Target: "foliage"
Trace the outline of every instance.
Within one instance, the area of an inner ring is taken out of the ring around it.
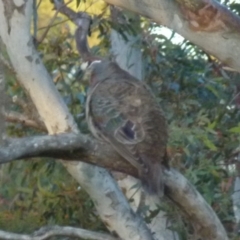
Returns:
[[[203,195],[219,216],[233,240],[236,235],[233,231],[234,225],[231,198],[232,188],[231,184],[236,173],[232,155],[239,145],[240,119],[239,110],[239,86],[236,82],[240,76],[235,73],[228,73],[209,55],[185,40],[177,45],[164,35],[162,29],[142,17],[137,24],[142,28],[138,28],[130,24],[117,24],[102,15],[96,15],[93,25],[98,34],[97,45],[92,49],[96,54],[105,55],[109,52],[109,36],[111,28],[117,29],[127,40],[126,32],[134,35],[139,39],[137,47],[142,49],[146,83],[150,86],[165,112],[169,125],[169,142],[168,151],[171,158],[171,165],[184,173]],[[2,166],[1,171],[1,211],[0,228],[18,232],[29,232],[42,225],[51,224],[73,225],[95,230],[101,230],[106,229],[98,218],[92,202],[86,194],[76,183],[59,163],[50,159],[31,162],[21,161]],[[80,68],[81,60],[74,47],[73,34],[64,22],[65,25],[57,25],[52,27],[46,38],[40,44],[38,48],[45,65],[53,77],[55,84],[75,118],[82,132],[88,132],[85,121],[84,104],[86,99],[87,83],[81,81],[83,74]],[[21,88],[13,77],[8,72],[7,83],[8,93],[10,97],[17,95],[23,99],[27,99]],[[169,216],[175,219],[176,225],[175,227],[181,235],[182,239],[186,239],[187,233],[185,224],[181,222],[181,218],[177,210],[169,207]],[[39,134],[34,130],[15,124],[8,127],[9,134],[17,136]],[[21,107],[11,104],[11,109],[21,112]],[[231,7],[238,11],[238,6],[235,2]],[[125,17],[131,20],[131,14],[126,13]],[[75,1],[81,7],[82,1]]]

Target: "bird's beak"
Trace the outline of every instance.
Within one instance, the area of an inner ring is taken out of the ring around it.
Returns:
[[[88,82],[91,78],[91,77],[93,70],[95,67],[95,65],[101,63],[101,60],[96,60],[92,62],[84,62],[81,64],[81,68],[84,73],[83,79],[81,80],[85,81],[87,80]]]
[[[83,62],[80,67],[82,71],[85,71],[89,66],[89,62]]]
[[[82,81],[84,82],[88,82],[91,78],[92,73],[92,69],[89,65],[89,62],[85,62],[81,64],[81,68],[84,73],[83,76]]]

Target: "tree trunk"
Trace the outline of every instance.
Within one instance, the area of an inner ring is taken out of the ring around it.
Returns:
[[[0,40],[6,49],[12,65],[16,72],[18,79],[32,100],[49,133],[54,134],[69,131],[73,131],[78,134],[77,127],[62,98],[56,89],[52,80],[49,74],[43,65],[41,60],[33,45],[30,29],[33,4],[33,0],[21,0],[16,3],[11,0],[0,0]],[[88,193],[93,200],[100,216],[104,223],[122,239],[137,240],[141,239],[152,240],[152,236],[145,223],[139,216],[133,213],[126,199],[109,173],[104,169],[91,165],[80,162],[69,162],[64,162],[65,167],[69,172]]]

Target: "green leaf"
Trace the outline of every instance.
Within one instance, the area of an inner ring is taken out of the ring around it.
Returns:
[[[229,130],[230,133],[240,133],[240,124],[239,126],[231,128]]]
[[[76,7],[78,8],[80,4],[81,0],[76,0]]]
[[[217,148],[211,140],[210,142],[210,139],[206,136],[201,136],[201,138],[205,146],[209,148],[209,149],[213,151],[217,151]]]
[[[209,85],[207,85],[206,88],[212,92],[217,98],[220,98],[219,93],[213,86]]]
[[[216,127],[217,123],[216,119],[215,121],[212,122],[208,124],[207,128],[210,129],[214,129]]]

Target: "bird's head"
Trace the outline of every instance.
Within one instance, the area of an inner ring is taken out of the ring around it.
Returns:
[[[84,63],[83,63],[81,67],[84,72],[84,80],[88,80],[90,83],[90,85],[94,85],[98,82],[110,77],[114,75],[112,75],[117,68],[118,68],[117,64],[108,60],[102,60],[98,59],[90,62]]]

